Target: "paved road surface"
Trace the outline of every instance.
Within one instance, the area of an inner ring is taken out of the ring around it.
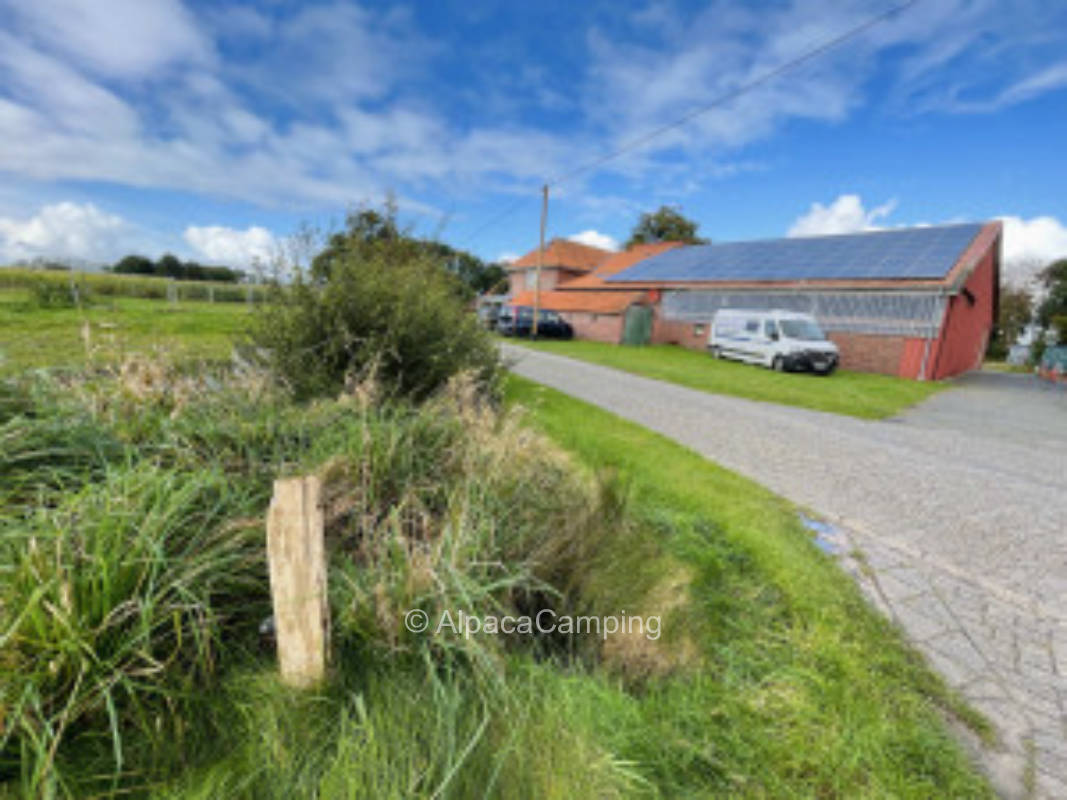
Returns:
[[[656,430],[825,517],[839,527],[874,570],[861,584],[873,602],[894,617],[945,678],[997,725],[1003,744],[981,756],[998,790],[1007,797],[1067,798],[1067,392],[1021,375],[982,373],[962,378],[954,391],[942,393],[897,418],[875,422],[709,394],[546,353],[504,345],[515,372]]]

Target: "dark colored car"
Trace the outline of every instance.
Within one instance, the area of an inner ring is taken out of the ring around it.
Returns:
[[[533,321],[533,308],[528,306],[505,306],[501,310],[496,323],[496,331],[505,336],[531,337],[532,333]],[[556,311],[541,309],[538,316],[538,337],[546,338],[569,339],[573,338],[573,328]]]

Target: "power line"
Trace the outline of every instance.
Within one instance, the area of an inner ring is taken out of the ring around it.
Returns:
[[[592,170],[646,144],[664,134],[685,125],[700,116],[714,110],[804,64],[815,59],[885,21],[906,11],[920,0],[907,0],[826,41],[801,55],[717,97],[709,103],[697,108],[670,122],[633,139],[618,148],[575,168],[560,174],[547,181],[545,185],[552,187]],[[532,194],[515,200],[462,240],[464,244],[475,238],[490,227],[507,218],[524,205],[536,198]]]
[[[459,248],[475,239],[482,233],[497,223],[507,218],[524,205],[532,201],[534,196],[526,196],[524,195],[509,204],[501,211],[491,217],[483,224],[479,226],[472,232],[459,241],[456,247]]]
[[[673,121],[631,140],[617,149],[548,181],[550,187],[556,185],[593,169],[641,146],[671,130],[681,127],[696,118],[715,109],[805,63],[818,57],[873,27],[915,5],[920,0],[909,1],[894,7],[829,40],[796,58],[786,62],[756,78],[721,95],[709,103],[691,111]]]

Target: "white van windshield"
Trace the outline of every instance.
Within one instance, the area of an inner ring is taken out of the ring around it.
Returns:
[[[784,336],[791,339],[815,341],[820,341],[825,340],[825,335],[817,324],[812,321],[800,319],[779,319],[779,325]]]

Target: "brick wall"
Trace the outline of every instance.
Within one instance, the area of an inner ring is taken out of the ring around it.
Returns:
[[[561,312],[561,316],[573,326],[575,338],[617,344],[621,341],[623,328],[623,314],[608,314],[585,312]]]
[[[905,352],[906,338],[901,336],[889,336],[843,332],[827,332],[828,338],[836,344],[840,352],[840,365],[843,369],[892,375],[898,375]]]
[[[970,293],[973,303],[963,293],[950,297],[941,335],[932,365],[932,377],[937,380],[980,367],[994,322],[994,300],[996,290],[996,269],[997,247],[992,247],[986,253],[965,284],[965,289]]]
[[[663,320],[657,306],[653,324],[652,337],[652,344],[674,344],[683,346],[688,348],[701,350],[706,349],[709,332],[709,324]]]
[[[561,269],[554,267],[544,267],[541,273],[541,288],[543,292],[555,289],[556,287],[584,274],[583,272]],[[534,268],[512,270],[508,273],[509,291],[512,296],[526,290],[534,290]]]

